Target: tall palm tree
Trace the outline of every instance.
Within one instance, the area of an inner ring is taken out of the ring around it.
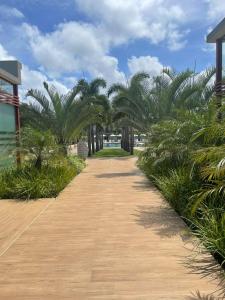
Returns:
[[[70,140],[78,135],[84,126],[88,123],[91,110],[86,104],[85,101],[81,101],[75,97],[80,93],[76,86],[68,94],[62,95],[56,90],[54,86],[49,86],[45,81],[44,84],[45,93],[41,91],[32,89],[27,92],[27,96],[32,97],[34,101],[28,105],[23,105],[21,110],[22,114],[22,122],[35,128],[49,130],[54,134],[58,142],[62,147],[65,154],[67,153],[67,145]],[[32,116],[32,118],[28,117],[26,116]]]
[[[130,151],[131,154],[133,154],[133,146],[134,141],[133,136],[133,128],[140,129],[144,128],[147,130],[145,127],[146,123],[145,121],[146,115],[144,112],[146,112],[145,100],[144,95],[145,95],[143,82],[150,77],[148,74],[143,72],[144,73],[138,73],[133,76],[127,85],[119,84],[115,84],[111,86],[108,92],[108,96],[113,95],[113,106],[115,114],[114,115],[114,120],[119,120],[122,131],[122,136],[121,145],[126,151]]]
[[[174,117],[177,111],[182,110],[202,110],[205,108],[213,94],[213,85],[209,83],[213,77],[215,73],[215,68],[210,68],[201,74],[196,74],[189,70],[183,72],[177,73],[175,71],[168,69],[164,69],[161,75],[154,78],[153,81],[154,82],[153,87],[147,94],[148,101],[152,111],[157,119],[159,120],[163,118]]]
[[[101,125],[104,120],[105,113],[109,111],[109,107],[110,107],[108,99],[105,95],[100,93],[100,89],[106,88],[106,81],[101,78],[97,78],[89,82],[84,79],[80,80],[77,85],[77,89],[81,95],[81,101],[86,101],[87,105],[92,108],[92,121],[89,125],[87,129],[88,142],[89,152],[90,157],[96,150],[99,151],[101,147],[102,143],[102,127]],[[95,143],[95,135],[96,137],[96,146]]]
[[[120,85],[114,85],[109,89],[109,94],[116,93],[113,99],[113,103],[116,110],[125,115],[129,118],[129,121],[133,123],[133,127],[144,132],[148,132],[152,124],[163,119],[174,118],[177,114],[178,111],[187,110],[204,110],[213,93],[213,85],[209,83],[215,73],[215,69],[211,68],[199,75],[189,70],[179,73],[169,69],[164,69],[160,75],[150,80],[145,80],[149,78],[149,75],[145,73],[139,73],[133,76],[128,86]]]

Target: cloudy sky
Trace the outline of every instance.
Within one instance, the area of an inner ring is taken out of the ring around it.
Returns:
[[[214,64],[214,50],[213,46],[205,44],[206,33],[225,17],[225,1],[218,0],[70,0],[0,0],[0,60],[16,58],[23,63],[23,85],[21,89],[23,96],[26,89],[31,88],[40,88],[43,81],[47,80],[55,85],[61,92],[65,92],[74,85],[77,79],[83,77],[89,79],[99,76],[106,78],[109,84],[119,81],[124,81],[134,73],[143,70],[155,76],[165,66],[170,66],[179,71],[188,67],[193,68],[200,72],[205,68]]]

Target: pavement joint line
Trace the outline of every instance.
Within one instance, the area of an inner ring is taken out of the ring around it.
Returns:
[[[2,257],[12,246],[30,227],[44,212],[48,209],[51,204],[55,202],[56,198],[53,198],[40,212],[22,231],[18,233],[15,237],[4,250],[0,253],[0,257]]]

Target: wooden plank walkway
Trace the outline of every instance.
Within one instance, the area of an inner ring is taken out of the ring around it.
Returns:
[[[217,288],[216,284],[205,279],[201,279],[199,275],[189,274],[182,261],[189,253],[185,246],[182,236],[185,226],[178,216],[165,205],[159,193],[149,185],[148,181],[136,167],[134,158],[92,159],[88,161],[88,166],[60,195],[55,201],[46,200],[34,203],[26,208],[26,203],[0,203],[0,218],[4,217],[7,210],[7,217],[0,221],[1,229],[0,241],[5,243],[1,246],[0,261],[0,299],[7,300],[60,300],[69,299],[77,300],[121,300],[125,299],[148,300],[165,300],[186,299],[190,293],[199,290],[203,293],[211,293]],[[4,238],[4,233],[7,226],[13,229]],[[21,216],[19,223],[16,217],[15,210],[20,211]],[[20,227],[16,232],[15,228],[17,221]],[[14,217],[10,216],[10,210]]]

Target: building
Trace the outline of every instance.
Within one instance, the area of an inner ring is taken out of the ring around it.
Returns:
[[[20,158],[16,151],[12,151],[16,146],[19,136],[20,125],[19,108],[18,85],[22,84],[21,83],[21,66],[20,62],[16,61],[0,61],[0,167],[7,166],[16,162],[19,162]]]
[[[225,44],[225,17],[209,34],[207,37],[207,42],[216,44],[216,85],[215,89],[218,100],[218,103],[220,106],[221,102],[221,98],[225,96]]]

